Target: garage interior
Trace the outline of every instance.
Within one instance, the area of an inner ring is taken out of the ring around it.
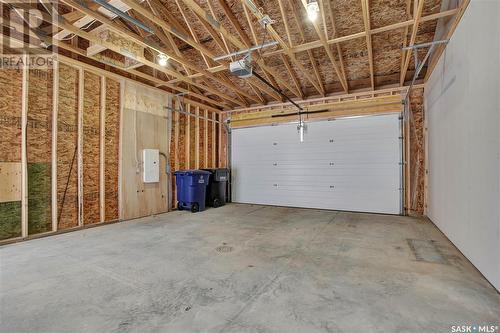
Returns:
[[[493,0],[107,0],[1,1],[2,20],[0,86],[0,326],[4,332],[417,332],[500,332],[500,20],[500,2]],[[229,169],[226,204],[192,213],[178,205],[185,187],[177,185],[180,170]]]

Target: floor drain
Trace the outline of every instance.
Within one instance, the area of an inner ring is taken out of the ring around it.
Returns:
[[[232,251],[233,251],[233,247],[224,245],[222,246],[220,246],[216,248],[216,251],[220,253],[228,253]]]

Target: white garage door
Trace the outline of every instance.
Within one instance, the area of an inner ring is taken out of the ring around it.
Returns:
[[[342,119],[308,123],[303,143],[301,141],[295,124],[236,129],[232,131],[231,159],[232,163],[232,202],[326,209],[399,214],[401,210],[401,147],[399,114],[384,115]]]

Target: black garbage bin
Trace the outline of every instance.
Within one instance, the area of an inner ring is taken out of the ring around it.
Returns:
[[[202,169],[210,172],[209,182],[208,187],[206,193],[206,205],[213,207],[219,207],[225,205],[227,198],[227,183],[229,179],[229,169],[223,168],[219,168],[217,169]]]

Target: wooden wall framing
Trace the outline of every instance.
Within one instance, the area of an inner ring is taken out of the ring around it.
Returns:
[[[121,194],[122,189],[120,168],[122,152],[121,146],[123,122],[123,86],[128,80],[116,74],[102,71],[92,66],[61,55],[52,69],[40,70],[36,69],[3,70],[0,74],[0,87],[5,93],[0,100],[0,184],[9,188],[0,195],[0,244],[74,230],[120,220]],[[219,126],[216,122],[218,111],[208,106],[186,99],[183,103],[184,108],[191,111],[192,117],[174,112],[171,121],[170,174],[179,169],[202,167],[217,167],[219,162]],[[160,93],[169,96],[164,90],[156,89]],[[181,104],[173,99],[174,108]],[[136,83],[149,89],[156,88]],[[175,185],[172,189],[175,199]],[[196,114],[207,119],[197,118]]]

